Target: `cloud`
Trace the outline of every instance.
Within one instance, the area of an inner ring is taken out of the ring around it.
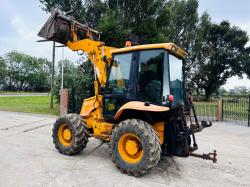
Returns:
[[[250,80],[248,79],[247,78],[245,74],[243,77],[243,79],[242,79],[237,76],[232,77],[228,79],[227,83],[222,87],[225,88],[227,90],[229,90],[236,87],[240,86],[244,86],[250,89]]]
[[[46,58],[51,60],[52,56],[52,42],[43,42],[38,43],[37,41],[42,39],[37,36],[37,34],[49,16],[50,15],[46,15],[40,8],[38,11],[32,12],[24,12],[16,11],[14,6],[14,9],[9,10],[8,14],[4,15],[6,19],[4,19],[10,23],[6,26],[6,30],[2,31],[0,37],[0,55],[3,55],[13,50],[16,50],[20,52],[23,52],[30,55],[38,57]],[[75,53],[68,49],[64,49],[64,57],[75,61],[80,57]],[[62,48],[56,48],[56,61],[61,60],[62,56]],[[5,3],[4,8],[12,7],[10,6],[14,5],[10,0],[8,4],[6,0]],[[35,4],[30,3],[29,5],[27,2],[27,9],[34,9],[33,7]],[[0,12],[0,16],[4,13]],[[6,34],[10,32],[12,34]],[[30,15],[33,14],[33,16]]]
[[[247,31],[250,36],[250,15],[249,11],[250,1],[248,0],[239,0],[237,4],[235,4],[235,0],[207,0],[199,0],[199,7],[198,11],[200,15],[201,14],[205,11],[211,16],[213,22],[219,23],[220,22],[224,20],[228,20],[231,24],[239,27],[243,30]]]
[[[38,38],[37,37],[35,31],[31,29],[28,27],[26,22],[24,22],[24,20],[21,15],[16,15],[12,18],[11,23],[11,24],[13,28],[16,32],[16,34],[24,40],[33,41]]]

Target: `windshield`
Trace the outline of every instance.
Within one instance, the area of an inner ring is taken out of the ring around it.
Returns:
[[[182,60],[181,60],[174,56],[170,54],[169,55],[169,60],[170,78],[170,94],[174,96],[174,100],[173,104],[175,105],[180,102],[183,102],[183,76],[182,66],[183,68]]]
[[[109,79],[107,92],[110,94],[127,94],[129,80],[130,70],[132,58],[132,53],[129,53],[125,54],[119,54],[114,56],[114,60],[112,64],[110,75]]]

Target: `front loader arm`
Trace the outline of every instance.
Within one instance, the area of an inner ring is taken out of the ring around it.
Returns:
[[[99,82],[101,86],[105,86],[106,81],[107,77],[107,73],[106,68],[107,64],[109,67],[111,60],[111,50],[116,49],[112,47],[105,46],[103,42],[91,40],[92,39],[85,39],[83,40],[82,40],[74,42],[69,41],[68,40],[67,45],[71,50],[75,51],[82,50],[88,54],[88,56],[94,67],[95,76]]]
[[[103,42],[99,41],[100,37],[100,33],[97,31],[89,27],[88,25],[79,23],[72,17],[67,16],[62,12],[58,10],[53,10],[51,15],[42,28],[39,32],[38,36],[42,37],[49,41],[54,41],[62,44],[66,46],[70,49],[74,51],[82,50],[82,51],[86,52],[88,56],[94,67],[95,77],[95,95],[98,95],[98,85],[104,86],[106,82],[107,77],[106,66],[109,66],[111,59],[111,55],[110,51],[116,48],[106,46]]]

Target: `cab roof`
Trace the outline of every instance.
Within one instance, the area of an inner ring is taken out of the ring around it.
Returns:
[[[112,54],[123,53],[131,51],[141,50],[158,49],[164,49],[174,54],[178,57],[184,59],[187,54],[184,50],[176,46],[175,44],[171,43],[160,43],[158,44],[153,44],[139,45],[130,47],[120,48],[116,49],[111,51]]]

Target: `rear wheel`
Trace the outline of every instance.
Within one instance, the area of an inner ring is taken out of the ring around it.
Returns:
[[[61,153],[67,155],[72,155],[80,153],[86,146],[86,145],[88,141],[88,136],[86,127],[84,125],[82,120],[79,115],[75,114],[67,114],[57,119],[55,123],[52,131],[53,143],[55,144],[55,148]]]
[[[121,171],[121,172],[126,173],[130,175],[139,176],[143,175],[150,171],[151,169],[157,165],[161,155],[161,147],[159,138],[157,134],[153,128],[149,124],[144,121],[136,119],[130,119],[121,122],[113,131],[110,143],[110,148],[111,156],[112,160]]]

